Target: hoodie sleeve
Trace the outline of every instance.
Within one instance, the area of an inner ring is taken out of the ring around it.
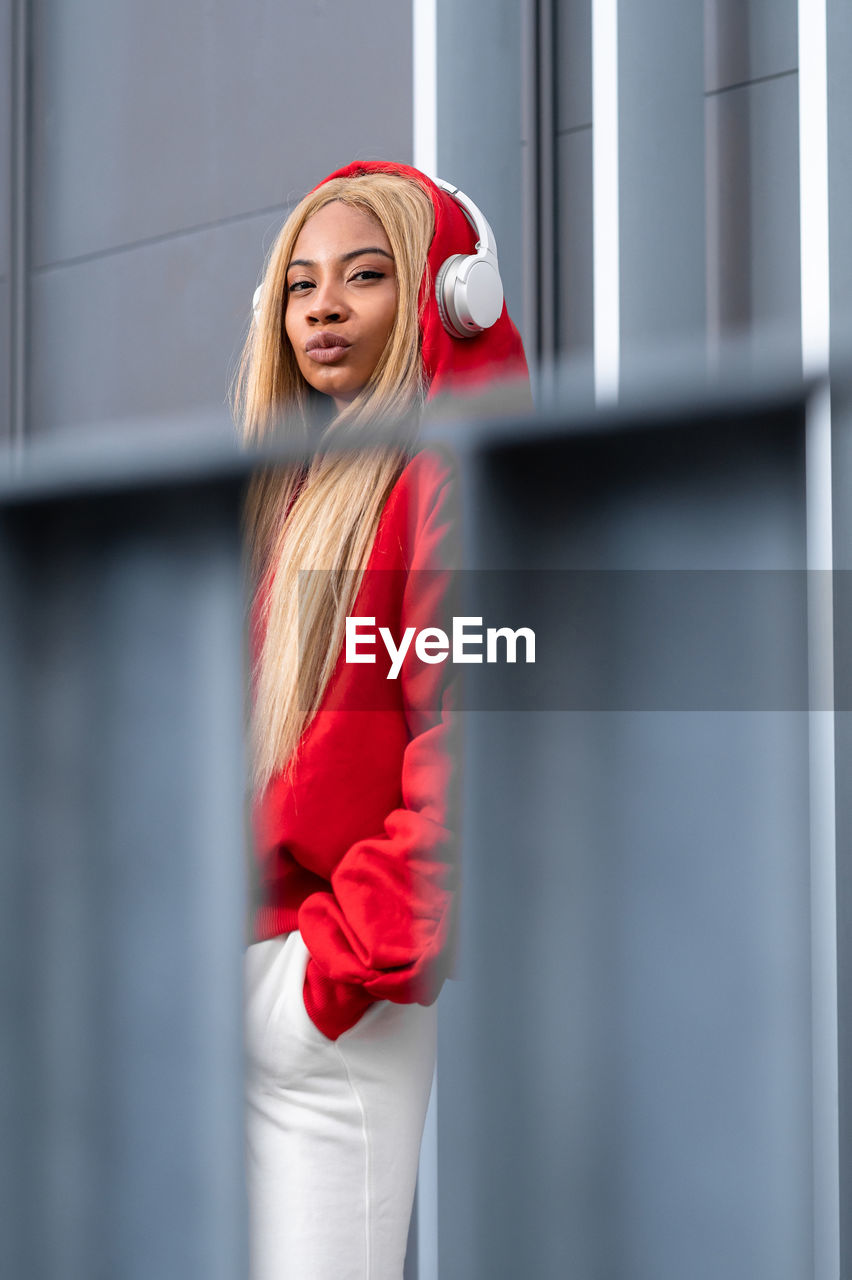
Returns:
[[[355,1024],[374,1000],[429,1004],[436,999],[451,961],[457,871],[453,766],[458,757],[451,661],[425,663],[417,657],[412,643],[402,664],[399,679],[410,737],[402,757],[401,805],[387,814],[381,831],[350,846],[331,875],[331,890],[312,893],[299,909],[299,928],[310,955],[304,985],[305,1007],[315,1025],[332,1040]],[[408,627],[439,626],[448,631],[450,574],[447,565],[447,543],[453,523],[452,482],[443,483],[433,504],[414,532],[413,551],[402,599],[399,635]]]

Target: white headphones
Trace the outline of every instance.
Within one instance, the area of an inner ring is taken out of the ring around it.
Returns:
[[[501,315],[503,306],[503,289],[499,271],[495,237],[488,221],[473,201],[456,187],[438,178],[434,183],[457,203],[478,236],[474,254],[455,254],[446,259],[440,268],[435,281],[436,301],[443,326],[452,337],[469,338],[494,325]],[[255,321],[259,321],[263,284],[254,291],[252,304]]]
[[[435,283],[436,300],[444,328],[454,337],[469,338],[494,325],[503,311],[503,289],[499,271],[495,236],[488,221],[473,201],[456,187],[440,179],[435,179],[435,184],[452,198],[461,208],[477,235],[475,254],[457,254],[447,258],[440,268]]]

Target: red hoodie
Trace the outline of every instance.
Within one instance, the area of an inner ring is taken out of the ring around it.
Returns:
[[[277,775],[254,801],[253,824],[263,899],[254,919],[257,942],[298,927],[310,954],[303,991],[307,1012],[320,1031],[333,1040],[353,1025],[376,999],[429,1004],[436,998],[450,963],[458,872],[453,837],[451,715],[452,663],[419,661],[411,644],[396,679],[388,679],[390,661],[382,643],[360,649],[376,655],[376,663],[348,663],[342,650],[320,708],[303,733],[292,777]],[[386,625],[397,644],[408,627],[447,626],[447,570],[451,565],[455,520],[451,465],[436,450],[419,452],[404,469],[387,499],[351,616],[376,619],[370,630]],[[527,373],[520,338],[505,309],[495,326],[471,339],[457,339],[444,331],[433,290],[422,302],[422,359],[430,393],[463,391]],[[435,231],[427,257],[432,281],[447,256],[474,251],[475,235],[460,207],[417,169],[383,162],[358,162],[329,175],[332,179],[379,171],[415,178],[429,194],[435,208]]]

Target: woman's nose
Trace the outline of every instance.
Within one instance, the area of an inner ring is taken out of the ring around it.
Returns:
[[[309,311],[309,318],[321,323],[342,319],[346,311],[345,300],[340,282],[333,278],[328,278],[318,282],[313,294]]]

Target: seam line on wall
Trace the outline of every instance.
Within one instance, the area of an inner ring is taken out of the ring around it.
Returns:
[[[786,70],[726,85],[710,90],[705,90],[705,97],[719,96],[739,89],[783,79],[798,74],[798,66]]]
[[[556,137],[568,136],[574,134],[586,131],[591,130],[593,126],[593,122],[591,120],[586,123],[578,125],[556,130]]]
[[[32,268],[32,275],[38,275],[79,265],[192,235],[204,231],[212,230],[272,214],[285,214],[295,207],[295,201],[271,206],[181,228],[113,246],[41,264]]]

